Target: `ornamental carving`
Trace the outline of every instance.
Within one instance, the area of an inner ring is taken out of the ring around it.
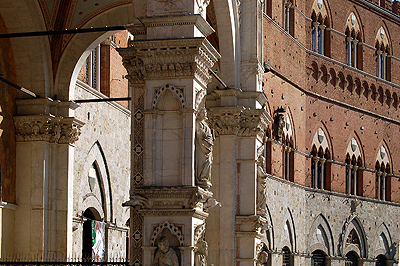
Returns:
[[[118,50],[123,59],[123,63],[128,72],[128,81],[135,83],[142,83],[144,79],[164,79],[168,77],[194,77],[205,85],[212,81],[208,71],[220,57],[219,53],[215,49],[205,38],[191,38],[189,39],[159,40],[153,40],[132,42],[132,47],[120,49]]]
[[[227,108],[223,107],[218,108],[210,108],[210,118],[211,124],[217,135],[235,135],[239,129],[239,120],[241,112],[244,109],[241,107],[229,107]]]
[[[240,127],[238,135],[244,137],[258,137],[263,140],[267,126],[270,120],[267,112],[263,109],[247,109],[242,112],[240,119]]]
[[[35,116],[14,116],[14,122],[16,130],[16,138],[19,142],[42,141],[46,141],[51,143],[64,144],[72,144],[77,141],[81,133],[80,129],[84,124],[84,123],[74,118],[69,117],[65,118],[57,116],[47,115],[39,115]]]

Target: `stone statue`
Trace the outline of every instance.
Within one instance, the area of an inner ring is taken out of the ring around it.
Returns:
[[[268,259],[268,253],[264,250],[260,252],[257,258],[257,264],[255,265],[259,266],[263,266],[267,265]]]
[[[195,253],[195,259],[194,266],[207,266],[208,247],[208,245],[206,241],[200,240],[197,245],[197,250]]]
[[[156,254],[154,259],[153,266],[179,266],[178,258],[176,252],[169,246],[169,242],[167,237],[165,236],[161,236],[158,241],[158,250]]]
[[[266,192],[266,178],[265,180],[266,174],[264,168],[265,160],[263,156],[259,156],[258,160],[257,161],[257,198],[256,202],[257,206],[257,214],[264,216],[265,216],[266,201],[267,197]]]
[[[211,169],[213,157],[212,154],[214,141],[215,139],[214,134],[212,130],[209,126],[207,122],[207,113],[205,108],[198,111],[196,122],[195,141],[195,171],[196,185],[197,185],[207,190],[211,185]]]

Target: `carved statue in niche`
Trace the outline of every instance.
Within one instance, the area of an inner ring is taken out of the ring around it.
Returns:
[[[275,111],[276,113],[274,120],[274,130],[275,136],[277,140],[281,140],[283,135],[285,125],[284,114],[286,111],[286,109],[282,107],[280,107]]]
[[[257,264],[255,265],[259,266],[263,266],[267,265],[268,259],[268,253],[264,250],[260,252],[257,258]]]
[[[264,216],[265,216],[266,200],[267,200],[266,189],[266,174],[264,170],[264,167],[265,161],[264,157],[260,155],[258,158],[257,163],[257,210],[257,214]]]
[[[156,254],[154,259],[153,266],[179,266],[178,258],[176,252],[169,246],[169,242],[167,237],[165,236],[161,236],[158,241],[158,250]]]
[[[197,249],[195,253],[195,259],[194,266],[207,266],[208,247],[208,246],[207,242],[203,240],[199,240],[197,243]]]
[[[195,171],[196,185],[197,185],[207,190],[211,185],[211,169],[213,157],[212,155],[214,142],[215,139],[213,130],[209,126],[207,122],[207,112],[205,108],[203,108],[198,111],[196,120],[195,143]]]

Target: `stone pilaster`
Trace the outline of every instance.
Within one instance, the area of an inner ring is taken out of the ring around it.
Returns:
[[[73,163],[74,159],[73,144],[79,139],[80,129],[84,124],[80,121],[68,116],[77,106],[70,102],[55,101],[43,98],[30,100],[17,100],[17,107],[18,116],[13,116],[17,143],[16,151],[17,161],[16,185],[17,197],[17,205],[15,213],[16,228],[15,235],[15,253],[22,253],[31,252],[32,256],[40,255],[45,256],[64,256],[71,251],[72,243],[72,221]]]

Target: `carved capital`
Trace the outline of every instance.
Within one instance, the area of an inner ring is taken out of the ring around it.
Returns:
[[[80,129],[84,124],[84,123],[72,117],[67,117],[65,118],[57,116],[47,115],[35,115],[31,116],[14,116],[14,122],[16,130],[16,138],[19,142],[42,141],[46,141],[51,143],[64,144],[72,144],[77,141],[81,132]]]
[[[240,120],[240,128],[238,134],[241,137],[258,137],[261,141],[264,137],[266,129],[271,120],[270,115],[263,109],[246,109],[241,113]]]
[[[235,135],[239,129],[239,124],[241,112],[245,109],[242,107],[216,107],[214,108],[210,108],[209,117],[211,124],[217,135]]]
[[[143,83],[145,79],[184,78],[184,77],[195,78],[205,86],[212,81],[208,71],[220,57],[220,56],[213,46],[204,38],[188,38],[186,39],[154,40],[140,41],[132,42],[132,47],[120,49],[117,49],[123,58],[123,63],[128,72],[128,80],[133,83]]]

